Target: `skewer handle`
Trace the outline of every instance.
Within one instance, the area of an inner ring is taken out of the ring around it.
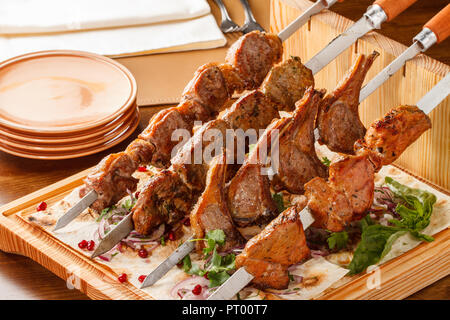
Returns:
[[[418,0],[376,0],[374,3],[375,5],[379,5],[387,15],[387,21],[391,21],[410,6]]]
[[[437,43],[444,41],[450,34],[450,4],[449,4],[432,18],[423,26],[429,29],[436,35],[437,39]]]

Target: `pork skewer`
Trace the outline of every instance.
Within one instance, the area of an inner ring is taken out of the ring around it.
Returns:
[[[373,174],[384,165],[391,163],[412,143],[425,131],[431,127],[430,120],[421,109],[429,112],[450,94],[450,73],[444,78],[418,102],[418,107],[410,106],[401,106],[393,109],[382,119],[373,123],[367,132],[364,139],[355,145],[357,156],[349,156],[331,165],[330,170],[330,177],[328,182],[321,178],[315,178],[306,184],[308,204],[298,215],[312,218],[316,226],[337,231],[342,230],[346,223],[357,217],[372,204],[373,196]],[[236,266],[238,270],[220,287],[210,296],[207,300],[229,300],[253,280],[260,287],[269,286],[281,288],[287,284],[279,281],[274,284],[264,278],[261,269],[251,270],[256,263],[267,263],[265,255],[258,260],[258,251],[254,252],[251,248],[257,245],[268,231],[264,229],[263,236],[258,236],[252,239],[249,246],[245,248],[242,254],[236,258]],[[330,211],[330,202],[338,204],[339,208]],[[398,145],[392,144],[391,138],[396,135]],[[292,261],[288,261],[283,265],[287,268]],[[358,185],[367,187],[360,189]],[[300,259],[293,263],[299,263]],[[249,274],[248,269],[253,272]],[[273,227],[269,225],[269,230]],[[357,177],[358,181],[353,180]]]
[[[438,44],[444,41],[450,34],[450,14],[450,4],[449,4],[425,24],[421,32],[416,35],[413,39],[413,44],[401,54],[372,79],[369,83],[362,88],[360,95],[360,102],[364,100],[378,88],[382,84],[393,75],[408,61],[412,59],[420,53],[423,53],[436,43]]]
[[[281,161],[279,171],[282,178],[278,179],[274,178],[275,183],[298,193],[303,191],[303,184],[316,176],[326,176],[327,172],[326,168],[317,157],[314,147],[314,123],[323,92],[315,91],[310,87],[301,100],[296,103],[296,109],[291,117],[280,119],[274,122],[265,131],[246,161],[228,185],[227,214],[219,215],[224,218],[230,216],[233,222],[240,227],[245,227],[250,224],[267,222],[273,219],[278,213],[270,192],[268,176],[261,174],[262,167],[266,164],[266,159],[260,159],[267,154],[260,156],[259,149],[270,150],[272,146],[267,146],[267,141],[279,140],[279,158],[292,160],[292,162]],[[365,56],[360,57],[338,86],[337,90],[346,92],[342,88],[350,87],[353,100],[357,101],[363,79],[372,61],[378,55],[374,54],[366,58]],[[172,261],[172,265],[164,261],[143,281],[142,287],[151,286],[157,281],[188,253],[194,249],[193,242],[187,241],[166,260]],[[309,163],[310,169],[300,173],[296,160]],[[273,140],[272,135],[276,132],[280,132]],[[265,82],[271,78],[270,74]],[[274,69],[271,73],[277,73]],[[201,237],[197,233],[196,238]],[[292,99],[285,99],[286,102]]]
[[[137,182],[131,175],[136,169],[138,163],[153,161],[153,152],[161,148],[164,152],[159,152],[154,161],[158,163],[168,161],[167,149],[173,142],[168,138],[174,129],[181,125],[192,129],[192,117],[198,113],[203,114],[208,112],[187,112],[190,121],[186,124],[186,115],[179,111],[186,111],[192,109],[203,109],[196,102],[188,99],[187,106],[183,103],[179,106],[181,110],[164,110],[154,117],[142,135],[142,139],[133,142],[127,149],[125,153],[113,154],[104,159],[87,178],[85,188],[80,189],[80,195],[83,197],[80,202],[59,219],[55,229],[61,228],[68,224],[89,206],[98,211],[116,202],[126,194],[128,190],[135,190]],[[365,15],[349,29],[334,40],[325,48],[312,58],[307,66],[313,70],[313,74],[318,72],[360,37],[372,30],[380,27],[382,22],[391,20],[417,0],[377,0],[367,11]],[[252,79],[248,79],[244,76],[243,85],[240,76],[249,69],[242,63],[230,64],[244,72],[234,72],[232,67],[228,65],[222,66],[223,73],[230,83],[230,87],[237,91],[241,90],[250,83],[254,88],[259,85]],[[305,23],[310,16],[316,13],[317,9],[306,11],[302,16],[298,18],[296,23],[287,27],[284,31],[280,32],[278,39],[285,40],[300,27],[301,22]],[[145,139],[151,139],[155,135],[154,128],[157,122],[161,127],[161,123],[169,127],[158,131],[167,138],[155,147]],[[332,5],[335,1],[326,1],[326,7]],[[210,89],[192,87],[198,89],[197,93]],[[169,122],[163,120],[169,117],[173,120]]]

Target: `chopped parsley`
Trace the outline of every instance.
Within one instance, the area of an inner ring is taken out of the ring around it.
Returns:
[[[331,163],[331,162],[327,157],[323,157],[321,161],[325,166],[330,167]]]

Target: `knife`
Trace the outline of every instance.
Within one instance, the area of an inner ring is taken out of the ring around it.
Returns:
[[[436,43],[440,43],[446,39],[450,34],[450,4],[449,4],[425,24],[421,32],[416,35],[413,39],[413,44],[379,73],[365,86],[362,89],[360,93],[360,102],[364,100],[372,93],[383,83],[389,79],[394,74],[409,60],[410,60],[420,53],[424,52]]]
[[[315,74],[325,67],[330,62],[346,49],[352,45],[358,39],[367,33],[375,29],[379,29],[384,21],[390,21],[411,5],[418,0],[376,0],[367,10],[365,14],[360,19],[344,32],[333,40],[323,49],[304,65],[313,71],[311,72]]]
[[[241,267],[228,279],[216,290],[209,296],[207,300],[230,300],[239,292],[253,280],[254,276],[246,271],[245,267]],[[299,213],[304,231],[315,221],[308,207],[306,207]]]
[[[244,267],[241,267],[209,297],[207,300],[230,300],[246,286],[251,282],[254,277],[246,271]],[[432,110],[444,100],[450,93],[450,72],[445,77],[428,92],[417,104],[420,109],[426,113],[430,112]],[[314,222],[314,218],[312,216],[309,208],[305,207],[300,213],[300,217],[305,230]]]
[[[342,0],[319,0],[295,20],[278,34],[278,35],[283,42],[288,38],[304,24],[307,22],[310,17],[318,13],[324,9],[328,8],[334,4],[338,1],[344,1]],[[96,192],[92,190],[73,207],[61,217],[58,221],[54,230],[55,231],[65,226],[78,216],[87,208],[94,202],[96,201],[98,196]]]

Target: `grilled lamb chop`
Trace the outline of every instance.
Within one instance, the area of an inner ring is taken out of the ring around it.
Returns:
[[[324,98],[319,110],[317,122],[317,126],[319,131],[319,143],[327,145],[330,150],[349,154],[353,154],[353,146],[356,141],[364,136],[366,129],[360,120],[358,112],[359,100],[359,94],[365,77],[374,60],[379,54],[375,52],[367,57],[364,55],[360,55],[352,67],[347,73],[343,80],[338,84],[333,93],[329,94]]]
[[[208,121],[215,117],[224,107],[234,92],[241,92],[246,89],[250,90],[259,86],[272,66],[281,60],[282,50],[281,40],[275,35],[267,34],[255,31],[245,35],[230,48],[227,54],[228,63],[219,65],[212,63],[200,67],[195,74],[193,79],[186,87],[179,105],[162,111],[154,115],[146,129],[125,151],[114,156],[110,155],[111,159],[106,159],[91,172],[85,180],[85,184],[79,193],[81,197],[93,189],[98,193],[98,199],[90,207],[98,211],[113,204],[127,194],[127,189],[133,192],[136,188],[137,182],[133,180],[131,176],[140,163],[147,163],[159,167],[166,168],[170,165],[171,153],[172,148],[177,145],[179,141],[172,141],[172,134],[175,129],[185,129],[192,131],[195,120]],[[117,157],[126,159],[127,168],[118,170],[116,165],[105,165],[109,163],[115,163]],[[127,181],[126,188],[121,188],[125,184],[113,185],[118,180]],[[126,177],[122,175],[115,177],[125,171],[127,172]]]
[[[314,145],[315,141],[314,134],[315,121],[319,105],[324,92],[316,91],[310,87],[302,99],[296,103],[296,109],[291,118],[280,119],[283,121],[288,121],[289,125],[281,134],[279,140],[279,164],[278,173],[273,177],[272,186],[276,191],[285,190],[295,194],[302,194],[304,191],[304,184],[308,181],[315,177],[327,177],[327,167],[321,162],[317,156]]]
[[[245,267],[246,271],[254,276],[252,283],[259,288],[265,288],[286,289],[289,283],[288,267],[299,262],[309,255],[309,249],[306,244],[306,240],[299,214],[300,209],[294,206],[284,211],[276,218],[260,233],[248,241],[242,253],[236,257],[236,268]]]
[[[416,106],[403,105],[390,110],[383,118],[372,123],[365,134],[364,138],[355,143],[355,150],[357,154],[365,151],[370,150],[369,154],[372,161],[375,165],[377,171],[384,165],[390,164],[398,158],[408,146],[412,144],[422,133],[431,128],[431,121],[427,115]]]
[[[194,232],[195,238],[204,238],[206,233],[212,230],[219,229],[223,230],[226,236],[226,240],[225,245],[221,246],[219,250],[226,251],[244,244],[244,240],[235,226],[229,212],[226,200],[225,193],[226,172],[227,168],[225,150],[223,153],[215,157],[210,164],[210,168],[208,172],[205,189],[191,213],[190,218],[192,228]],[[204,243],[201,241],[196,243],[199,250],[204,247]]]

